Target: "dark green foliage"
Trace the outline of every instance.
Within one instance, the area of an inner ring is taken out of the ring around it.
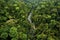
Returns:
[[[28,40],[26,39],[31,40],[32,36],[33,36],[33,39],[36,40],[60,40],[60,1],[58,0],[53,0],[47,1],[49,0],[45,1],[47,0],[43,1],[44,0],[40,1],[36,1],[33,3],[38,3],[34,10],[32,10],[32,21],[34,24],[36,28],[37,29],[33,31],[35,31],[34,34],[34,35],[31,34],[31,30],[29,30],[33,28],[31,28],[31,24],[27,21],[29,20],[27,20],[29,12],[32,6],[33,5],[35,4],[30,3],[32,4],[28,3],[24,3],[26,2],[23,0],[18,1],[20,0],[12,0],[14,1],[10,0],[9,1],[7,0],[0,0],[0,40]]]

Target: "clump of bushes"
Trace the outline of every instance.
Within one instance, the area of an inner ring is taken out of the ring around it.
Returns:
[[[51,1],[46,2],[48,1],[46,1],[40,2],[35,11],[34,9],[33,11],[32,14],[33,12],[33,17],[32,18],[33,22],[35,25],[37,29],[36,31],[37,39],[38,40],[59,40],[60,39],[59,35],[60,36],[59,34],[60,30],[59,31],[60,28],[57,26],[60,25],[60,19],[59,21],[60,18],[57,17],[60,17],[59,10],[60,8],[57,6],[60,6],[59,1],[55,1],[53,0]],[[42,35],[42,36],[41,37],[41,35]]]

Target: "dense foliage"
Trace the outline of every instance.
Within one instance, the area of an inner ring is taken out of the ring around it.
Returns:
[[[32,36],[33,36],[34,36],[32,40],[60,40],[60,1],[58,0],[43,1],[37,1],[38,4],[37,5],[34,9],[34,10],[31,11],[32,13],[32,18],[31,18],[33,23],[35,24],[36,30],[33,31],[35,31],[34,34],[34,35],[31,34],[31,30],[29,29],[31,29],[31,25],[27,19],[30,11],[32,6],[34,5],[32,4],[24,2],[26,1],[20,0],[22,1],[16,0],[8,0],[10,1],[6,0],[0,0],[0,40],[31,40]]]

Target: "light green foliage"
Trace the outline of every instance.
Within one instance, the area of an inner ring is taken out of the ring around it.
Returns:
[[[13,27],[11,27],[10,32],[10,36],[12,37],[16,37],[18,35],[17,28]]]
[[[46,40],[47,36],[48,35],[41,33],[43,34],[37,35],[37,39],[40,40]]]
[[[22,40],[27,40],[27,35],[25,33],[21,32],[20,31],[19,36]]]
[[[16,38],[12,38],[11,40],[18,40]]]

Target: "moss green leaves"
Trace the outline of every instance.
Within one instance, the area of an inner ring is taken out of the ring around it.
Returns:
[[[5,32],[1,34],[0,37],[4,39],[6,39],[8,37],[8,33]]]

